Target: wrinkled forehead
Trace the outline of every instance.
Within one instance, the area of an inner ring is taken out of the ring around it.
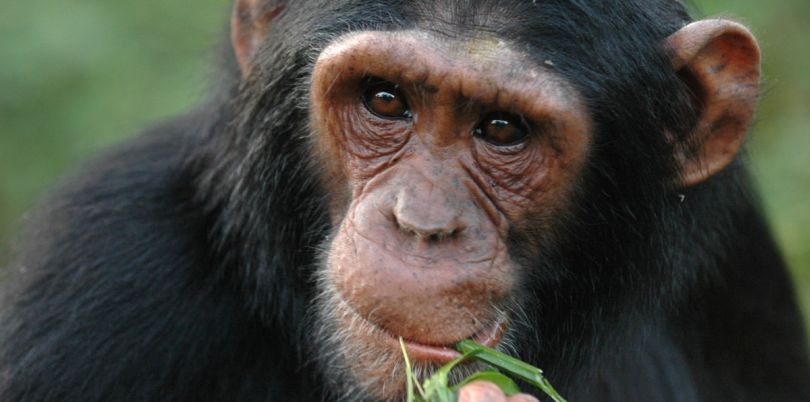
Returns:
[[[439,37],[429,32],[404,30],[400,31],[365,31],[346,34],[336,39],[322,51],[316,62],[315,71],[336,77],[342,74],[363,75],[383,75],[386,79],[417,84],[430,88],[452,88],[463,97],[493,99],[503,95],[521,93],[538,99],[555,99],[559,106],[572,107],[581,107],[580,97],[568,82],[547,65],[537,63],[510,43],[496,36],[483,34],[455,38]]]

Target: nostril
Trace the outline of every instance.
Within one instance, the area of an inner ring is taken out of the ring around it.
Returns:
[[[441,241],[455,238],[459,232],[458,228],[445,231],[441,231],[434,233],[430,234],[426,241],[433,243],[437,243]]]
[[[459,224],[453,223],[444,225],[440,224],[430,224],[428,223],[417,225],[398,217],[394,213],[393,218],[394,223],[400,231],[411,237],[430,243],[438,243],[458,237],[462,229]]]
[[[429,243],[437,243],[443,239],[445,237],[443,233],[434,233],[430,235],[429,235],[426,240]]]

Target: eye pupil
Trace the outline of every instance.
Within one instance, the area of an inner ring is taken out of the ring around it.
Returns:
[[[368,78],[365,83],[365,89],[363,95],[363,100],[367,109],[379,117],[388,118],[407,118],[411,117],[411,113],[409,109],[404,96],[398,88],[396,84],[377,78]]]
[[[516,144],[524,140],[527,136],[528,131],[522,119],[517,116],[496,113],[485,117],[475,130],[475,135],[497,146],[504,146]]]

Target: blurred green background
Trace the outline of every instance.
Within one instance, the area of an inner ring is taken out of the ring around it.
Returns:
[[[10,239],[26,210],[60,174],[100,149],[135,133],[150,123],[183,111],[203,99],[213,80],[214,46],[226,37],[229,0],[36,0],[16,1],[4,0],[0,5],[0,262],[8,258]],[[763,195],[765,206],[792,269],[806,316],[810,318],[810,130],[810,0],[782,0],[768,3],[760,0],[696,0],[700,15],[726,15],[748,24],[759,38],[764,52],[766,88],[749,149],[754,174]]]

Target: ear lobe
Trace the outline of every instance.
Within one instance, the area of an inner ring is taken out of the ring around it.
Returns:
[[[673,67],[690,87],[699,115],[697,123],[686,144],[676,146],[676,157],[681,165],[681,184],[687,187],[700,183],[720,171],[733,161],[742,145],[758,99],[760,72],[760,51],[757,43],[750,31],[742,25],[731,21],[717,19],[700,21],[689,24],[669,37],[666,42]]]
[[[255,54],[265,37],[272,22],[284,9],[283,1],[277,0],[236,0],[233,8],[231,22],[231,39],[234,51],[243,76],[247,76],[250,72]]]

